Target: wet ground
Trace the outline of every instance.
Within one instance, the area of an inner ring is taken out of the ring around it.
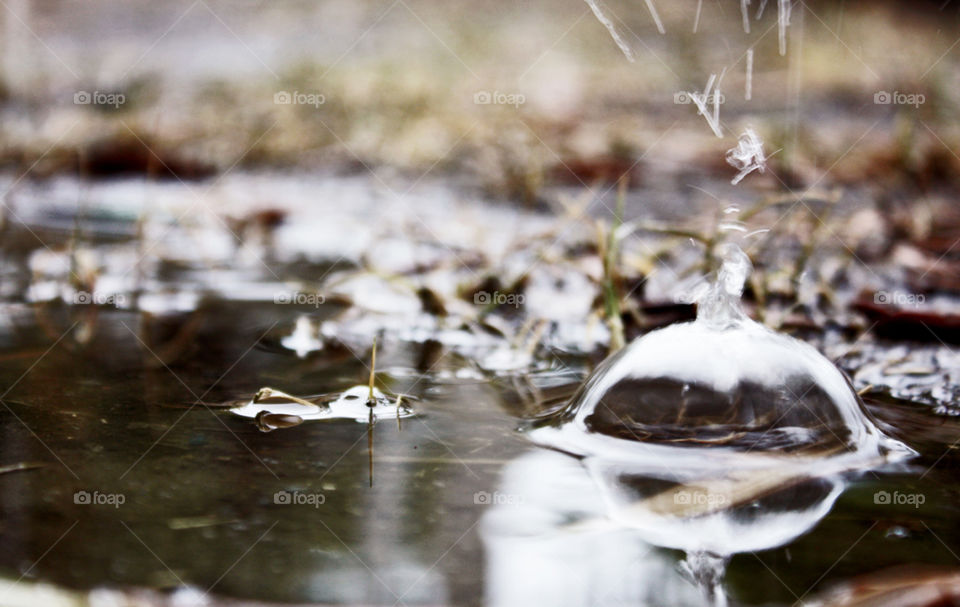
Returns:
[[[278,179],[271,191],[286,192],[281,227],[250,229],[248,238],[233,238],[215,213],[177,224],[176,209],[192,200],[183,186],[110,182],[83,187],[84,203],[72,205],[50,189],[21,191],[21,201],[42,191],[17,231],[42,234],[59,252],[36,246],[27,254],[30,283],[23,300],[4,303],[2,453],[2,475],[1,565],[8,580],[48,582],[79,590],[118,586],[170,590],[187,585],[223,598],[350,604],[515,604],[518,587],[573,605],[672,597],[696,605],[700,596],[678,570],[679,553],[653,548],[624,530],[578,528],[555,518],[584,494],[549,453],[524,438],[527,423],[562,404],[603,354],[609,334],[602,322],[584,325],[575,288],[598,290],[588,277],[593,251],[576,261],[557,259],[533,235],[549,235],[548,245],[569,247],[583,235],[576,227],[558,231],[554,215],[516,210],[447,193],[436,183],[421,184],[403,199],[365,177]],[[905,471],[860,474],[813,531],[777,549],[734,555],[727,576],[727,591],[735,604],[788,604],[817,595],[838,582],[901,564],[956,567],[957,459],[954,448],[960,429],[952,414],[950,346],[940,343],[909,348],[922,361],[904,362],[904,343],[846,327],[806,335],[851,372],[883,428],[922,453]],[[226,408],[268,386],[299,396],[336,392],[367,383],[373,338],[378,337],[376,385],[389,394],[404,394],[415,415],[401,421],[381,420],[372,428],[354,421],[311,421],[267,433]],[[495,306],[489,316],[470,290],[493,269],[519,262],[525,260],[524,304]],[[391,240],[391,230],[411,228],[392,219],[415,200],[425,242]],[[390,252],[371,261],[340,242],[388,245]],[[266,178],[240,175],[220,186],[248,192]],[[417,285],[435,285],[439,275],[462,289],[426,296]],[[556,319],[534,333],[524,319],[533,314]],[[299,321],[314,341],[290,342]],[[326,196],[297,199],[295,184]],[[609,557],[596,563],[585,556],[598,550]],[[161,201],[142,214],[142,199]],[[574,517],[597,518],[588,507]],[[322,226],[304,235],[298,225]],[[327,223],[305,221],[319,212]],[[464,263],[480,250],[488,257]],[[355,205],[337,203],[345,192]],[[11,262],[8,277],[23,272]],[[379,201],[375,214],[364,201]],[[493,230],[484,221],[510,227]]]

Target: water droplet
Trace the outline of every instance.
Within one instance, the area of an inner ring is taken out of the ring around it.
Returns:
[[[740,299],[746,279],[752,268],[749,258],[736,244],[726,243],[718,248],[722,262],[715,281],[698,303],[698,320],[713,329],[726,329],[740,324],[747,318],[740,307]]]

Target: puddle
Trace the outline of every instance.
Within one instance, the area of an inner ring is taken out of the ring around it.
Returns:
[[[385,239],[390,255],[372,265],[360,253],[402,214],[404,206],[361,179],[278,180],[275,187],[288,219],[269,238],[255,230],[238,242],[212,214],[187,223],[174,221],[187,203],[176,186],[118,182],[91,185],[83,257],[96,276],[88,286],[68,282],[71,255],[66,235],[51,251],[32,248],[3,267],[8,279],[27,269],[33,278],[25,301],[4,300],[0,326],[0,381],[11,388],[0,400],[0,543],[0,570],[8,580],[50,583],[84,592],[109,585],[211,595],[263,601],[344,604],[474,605],[655,603],[701,605],[703,586],[725,595],[736,605],[792,604],[806,592],[905,562],[953,566],[957,516],[958,426],[926,405],[870,392],[868,420],[848,385],[806,347],[751,327],[749,355],[763,358],[734,385],[721,385],[710,366],[673,364],[692,350],[733,366],[736,337],[721,330],[677,327],[643,338],[660,352],[646,377],[618,379],[642,383],[650,405],[625,425],[583,414],[576,432],[542,449],[531,441],[553,415],[576,421],[596,391],[615,388],[597,379],[576,398],[580,408],[563,409],[610,341],[605,323],[583,315],[600,291],[590,248],[572,265],[545,262],[528,274],[525,291],[509,290],[531,260],[572,250],[551,231],[552,217],[494,207],[470,207],[432,183],[411,194],[423,210],[425,243],[402,251]],[[899,350],[879,343],[874,351],[901,362],[882,367],[889,377],[911,382],[950,366],[941,350]],[[779,420],[766,415],[779,395],[764,370],[786,368],[807,407]],[[875,344],[831,335],[816,343],[851,367]],[[905,469],[880,468],[875,460],[897,444],[887,434],[921,452]],[[69,185],[55,182],[19,192],[19,200],[61,201]],[[250,198],[263,177],[237,176],[223,183],[224,197]],[[464,255],[480,249],[496,260],[448,266],[435,243]],[[316,404],[250,401],[265,385]],[[736,403],[736,419],[723,419],[708,405],[718,393]],[[39,207],[26,204],[31,228],[59,233]],[[370,347],[378,342],[375,406],[368,407]],[[131,236],[137,223],[160,249],[145,256]],[[657,412],[679,394],[690,405],[685,411]],[[854,387],[874,382],[877,371],[865,363]],[[64,202],[57,223],[75,223],[78,212]],[[356,200],[356,206],[312,204],[317,198]],[[661,382],[656,365],[683,373]],[[148,218],[141,216],[146,195],[158,203]],[[527,300],[517,307],[505,298],[523,292]],[[81,291],[93,305],[69,305]],[[316,221],[323,233],[310,233],[301,222]],[[642,448],[623,432],[648,436]],[[504,301],[487,308],[480,292]],[[608,369],[632,360],[629,348]],[[410,395],[401,405],[399,429],[395,396]],[[483,284],[491,267],[500,284]]]

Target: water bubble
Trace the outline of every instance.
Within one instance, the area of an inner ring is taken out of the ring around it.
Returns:
[[[713,604],[725,604],[721,587],[723,563],[731,554],[780,546],[810,529],[828,512],[843,489],[846,473],[873,468],[913,454],[908,447],[884,435],[871,419],[846,376],[812,346],[754,323],[741,309],[740,296],[751,266],[748,256],[733,243],[720,246],[721,265],[711,286],[700,300],[697,319],[645,334],[602,364],[559,416],[529,433],[533,440],[579,457],[598,485],[611,520],[636,530],[651,544],[687,551],[686,566]]]

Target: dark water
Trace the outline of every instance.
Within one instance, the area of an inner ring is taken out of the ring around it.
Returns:
[[[50,341],[26,308],[7,338],[3,382],[14,387],[4,398],[2,462],[45,462],[45,468],[3,475],[3,567],[16,578],[63,536],[28,574],[78,588],[107,583],[168,586],[183,582],[230,595],[267,599],[391,603],[406,591],[405,602],[472,602],[482,586],[481,553],[475,533],[467,533],[484,510],[473,501],[473,493],[493,486],[501,463],[528,447],[511,429],[517,423],[498,405],[503,397],[488,384],[437,386],[428,380],[381,378],[381,385],[420,396],[416,420],[406,420],[401,432],[395,424],[381,423],[374,429],[374,485],[369,487],[366,427],[355,423],[317,423],[263,435],[251,422],[203,405],[250,395],[262,384],[281,385],[295,393],[327,391],[356,384],[367,372],[360,360],[304,361],[255,347],[262,331],[276,321],[271,307],[214,306],[191,345],[192,353],[167,369],[137,343],[145,321],[132,314],[105,311],[97,320],[97,337],[80,349],[68,334],[33,365]],[[274,493],[282,490],[324,495],[323,505],[274,505]],[[124,495],[122,506],[74,504],[74,491]],[[410,359],[417,352],[386,344],[381,351],[381,365]],[[73,321],[64,309],[40,312],[57,332],[66,330]]]
[[[76,344],[76,322],[84,313],[61,306],[8,306],[3,356],[2,465],[36,461],[44,467],[0,475],[2,517],[0,562],[7,577],[47,580],[79,589],[118,584],[167,588],[187,583],[223,595],[269,600],[377,604],[480,604],[492,579],[479,524],[489,506],[477,492],[496,492],[504,465],[532,448],[518,432],[519,391],[505,380],[448,383],[415,374],[421,346],[386,342],[380,353],[382,387],[418,396],[417,415],[401,427],[383,421],[374,428],[374,483],[369,487],[366,426],[350,422],[311,423],[266,434],[225,410],[204,406],[251,395],[261,385],[281,386],[298,395],[337,390],[362,382],[368,372],[360,359],[303,359],[256,344],[275,322],[289,322],[272,305],[223,302],[202,309],[187,349],[167,369],[137,339],[160,349],[163,336],[187,326],[191,314],[162,321],[122,311],[99,310],[93,338],[84,346]],[[789,604],[809,591],[852,576],[903,563],[956,564],[957,458],[949,445],[958,431],[954,421],[917,414],[908,404],[874,403],[874,413],[899,425],[898,436],[923,452],[912,474],[865,476],[843,493],[830,514],[810,533],[779,549],[733,557],[727,573],[731,599],[748,604]],[[877,490],[923,495],[921,506],[875,504]],[[321,505],[273,503],[277,490],[324,496]],[[74,503],[76,491],[124,496],[122,505]],[[545,387],[573,379],[548,372],[523,381]],[[589,582],[570,578],[530,580],[530,584]],[[586,590],[570,587],[571,605]],[[511,583],[522,583],[526,572],[516,571]]]

